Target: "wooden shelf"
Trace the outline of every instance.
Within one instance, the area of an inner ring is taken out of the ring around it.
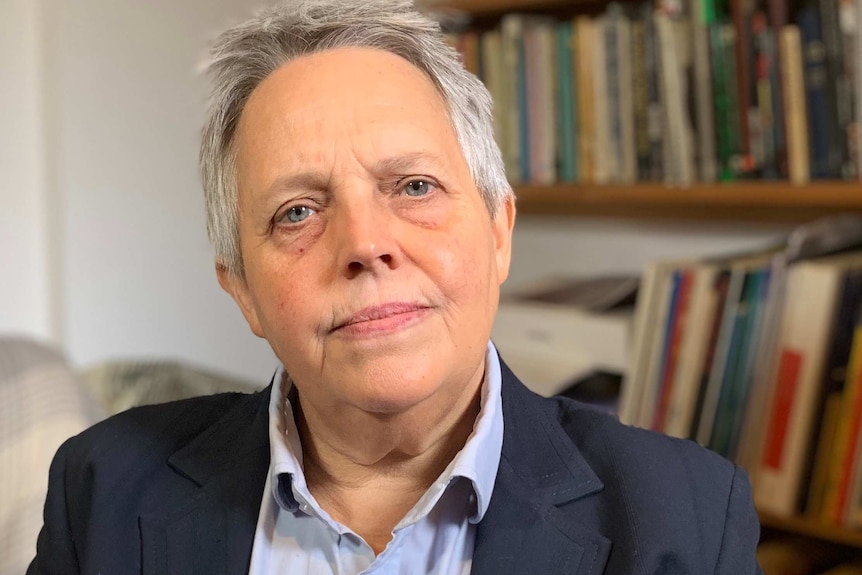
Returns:
[[[555,185],[546,186],[524,185],[515,187],[519,214],[600,216],[631,218],[708,220],[805,222],[827,215],[851,212],[862,212],[862,182],[814,182],[804,186],[795,186],[785,182],[752,181],[723,184],[698,184],[690,187],[676,188],[660,184],[643,183],[628,185]]]
[[[862,531],[853,531],[801,517],[787,518],[782,518],[766,513],[760,512],[759,515],[762,527],[818,539],[819,540],[862,549]]]
[[[425,0],[421,5],[430,7],[437,6],[443,6],[479,16],[495,15],[510,12],[531,12],[570,8],[574,5],[591,3],[596,0]]]

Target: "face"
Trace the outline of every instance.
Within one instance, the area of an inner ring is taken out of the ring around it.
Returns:
[[[372,49],[344,48],[299,58],[281,67],[256,88],[244,109],[237,132],[237,171],[239,195],[239,231],[245,278],[219,271],[220,282],[239,304],[254,334],[266,338],[292,377],[304,402],[311,401],[323,410],[350,407],[381,414],[405,411],[430,400],[456,396],[481,369],[498,301],[499,286],[508,273],[514,207],[510,202],[492,219],[471,177],[441,97],[424,74],[398,56]]]

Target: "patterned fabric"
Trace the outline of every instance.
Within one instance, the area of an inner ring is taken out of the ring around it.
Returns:
[[[104,417],[104,409],[81,382],[76,379],[60,354],[36,343],[21,340],[0,338],[0,470],[0,575],[18,575],[24,572],[35,554],[37,536],[42,524],[42,510],[47,490],[48,472],[51,459],[61,443]]]
[[[142,361],[113,361],[97,365],[82,374],[85,382],[106,408],[109,414],[115,414],[133,407],[153,404],[224,392],[238,392],[251,393],[259,390],[262,386],[212,373],[176,362]]]
[[[80,374],[73,373],[62,355],[34,342],[0,337],[0,575],[21,575],[36,553],[36,539],[42,524],[42,511],[46,496],[50,463],[59,446],[66,440],[108,416],[138,405],[152,404],[227,391],[256,391],[259,386],[189,367],[177,362],[137,361],[116,361],[100,364]]]

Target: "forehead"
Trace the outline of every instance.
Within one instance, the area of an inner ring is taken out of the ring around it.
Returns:
[[[389,52],[367,48],[339,48],[297,58],[277,69],[254,90],[243,111],[237,136],[240,165],[251,158],[257,164],[273,161],[282,164],[293,160],[305,163],[316,154],[327,153],[342,144],[357,144],[380,155],[425,152],[461,155],[444,100],[428,77],[409,62]],[[416,148],[405,151],[404,146]]]

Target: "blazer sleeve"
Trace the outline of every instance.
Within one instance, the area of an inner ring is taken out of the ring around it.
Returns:
[[[80,573],[69,517],[66,494],[66,467],[69,445],[68,441],[59,448],[50,466],[48,490],[43,515],[43,526],[38,536],[36,556],[27,570],[27,575],[71,575]]]
[[[742,469],[736,466],[730,489],[720,550],[715,570],[715,575],[763,575],[756,561],[756,549],[759,539],[759,520],[753,504],[751,488],[747,475]]]

